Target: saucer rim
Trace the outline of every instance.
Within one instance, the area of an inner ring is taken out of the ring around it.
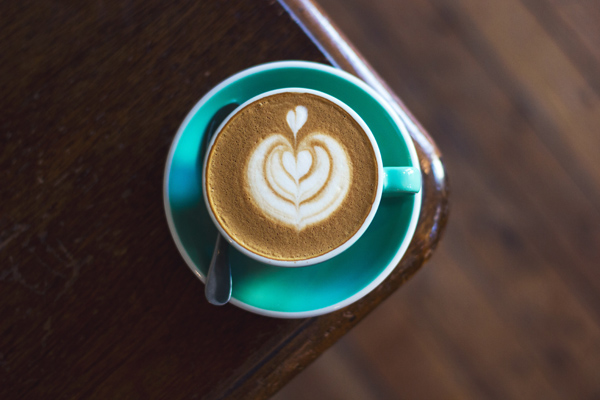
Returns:
[[[413,166],[421,169],[413,141],[399,115],[385,99],[370,86],[363,81],[345,71],[320,63],[296,60],[270,62],[257,65],[241,71],[220,82],[202,97],[188,113],[180,125],[171,143],[164,170],[163,187],[163,201],[167,221],[171,235],[179,252],[192,272],[204,283],[206,278],[190,257],[182,243],[173,220],[171,206],[169,200],[169,179],[175,151],[183,133],[200,108],[213,96],[234,82],[253,74],[264,71],[287,68],[307,68],[337,75],[357,86],[374,98],[377,102],[388,114],[397,127],[405,142]],[[269,317],[290,319],[314,317],[337,311],[357,301],[371,292],[389,276],[401,260],[413,239],[421,210],[423,189],[414,195],[412,212],[405,237],[392,259],[378,275],[361,290],[343,300],[331,305],[312,310],[290,312],[269,310],[251,305],[232,297],[228,303],[250,312]]]

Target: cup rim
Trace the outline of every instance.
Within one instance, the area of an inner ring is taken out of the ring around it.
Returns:
[[[352,246],[364,233],[371,223],[379,207],[382,195],[384,175],[383,164],[378,144],[369,127],[356,111],[340,100],[326,93],[312,89],[297,87],[290,87],[271,90],[257,95],[241,104],[226,117],[217,128],[208,143],[204,156],[202,172],[202,192],[206,208],[213,223],[221,235],[233,246],[244,255],[263,263],[275,266],[292,268],[308,266],[324,262],[340,254]],[[310,258],[299,260],[279,260],[270,258],[254,253],[240,244],[228,234],[218,221],[208,199],[206,187],[206,169],[208,161],[208,155],[222,130],[225,126],[239,111],[260,99],[282,93],[304,93],[316,95],[330,101],[344,109],[361,127],[369,139],[376,158],[378,178],[375,198],[367,216],[358,230],[341,245],[326,253]]]

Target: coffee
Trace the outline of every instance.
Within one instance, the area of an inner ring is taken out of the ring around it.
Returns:
[[[238,111],[219,132],[208,155],[205,172],[206,196],[215,218],[229,236],[248,251],[270,259],[285,261],[293,261],[313,258],[334,250],[352,238],[362,226],[370,212],[377,193],[378,167],[376,155],[370,140],[361,125],[341,106],[320,96],[310,93],[283,92],[261,98]]]

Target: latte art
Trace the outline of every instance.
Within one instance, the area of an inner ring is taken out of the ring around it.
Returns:
[[[366,130],[347,109],[317,93],[284,91],[260,97],[244,104],[221,125],[207,154],[204,172],[204,192],[207,205],[217,224],[233,243],[255,255],[279,262],[302,262],[331,252],[349,243],[368,218],[377,195],[379,174],[377,156]]]
[[[295,146],[282,134],[273,134],[260,143],[252,154],[247,167],[248,185],[256,206],[268,216],[280,222],[293,226],[298,230],[327,219],[344,201],[351,184],[351,167],[343,147],[334,138],[322,133],[315,132],[305,136],[301,142]]]

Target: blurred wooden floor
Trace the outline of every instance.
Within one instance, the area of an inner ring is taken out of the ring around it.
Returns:
[[[450,221],[441,245],[431,260],[413,279],[273,398],[277,400],[321,399],[600,399],[600,2],[548,0],[395,0],[318,0],[321,5],[430,132],[442,150],[452,186]]]

